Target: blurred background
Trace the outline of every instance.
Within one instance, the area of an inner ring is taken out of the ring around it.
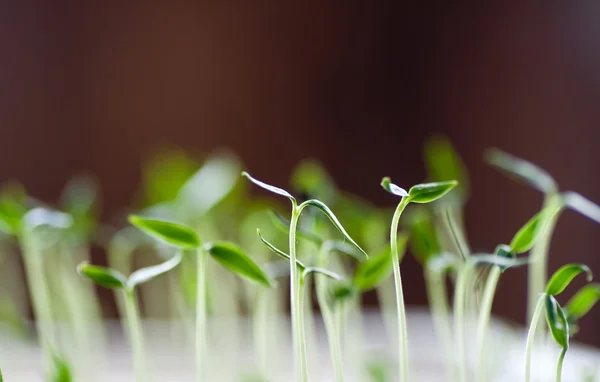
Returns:
[[[32,195],[55,201],[70,175],[85,170],[96,175],[102,185],[103,217],[109,219],[131,202],[140,180],[142,160],[156,148],[169,143],[194,152],[206,152],[225,147],[234,150],[253,174],[276,185],[287,185],[290,170],[304,157],[320,158],[341,187],[383,206],[397,201],[379,188],[380,177],[388,175],[403,187],[424,180],[422,149],[425,138],[437,132],[450,137],[471,171],[472,196],[467,208],[466,223],[474,250],[488,251],[509,240],[524,221],[541,207],[540,193],[511,181],[482,162],[483,150],[493,145],[538,164],[552,173],[564,190],[572,189],[600,203],[598,128],[600,121],[600,3],[591,1],[533,4],[462,5],[388,1],[220,2],[171,1],[144,3],[53,2],[4,0],[0,14],[0,130],[0,180],[20,179]],[[566,212],[560,220],[552,246],[550,271],[567,262],[584,262],[600,273],[600,226],[572,212]],[[522,323],[525,316],[525,270],[514,270],[503,277],[494,310],[501,316]],[[425,304],[426,300],[421,273],[414,259],[407,257],[403,267],[408,304]],[[597,308],[582,324],[579,340],[600,346],[600,312]]]

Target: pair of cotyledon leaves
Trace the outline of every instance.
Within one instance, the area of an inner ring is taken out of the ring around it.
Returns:
[[[547,284],[544,297],[547,322],[554,340],[565,349],[569,348],[570,325],[576,325],[578,320],[588,313],[591,309],[600,299],[600,283],[589,284],[580,289],[567,303],[564,308],[560,306],[555,297],[566,289],[573,279],[580,274],[585,273],[589,283],[592,279],[592,272],[586,265],[580,264],[567,264],[555,272]]]
[[[203,244],[194,230],[186,226],[166,221],[144,218],[137,216],[130,216],[129,221],[139,229],[155,239],[179,249],[176,255],[161,264],[137,270],[127,278],[122,274],[114,269],[83,263],[78,267],[79,273],[104,287],[124,289],[130,291],[140,284],[150,280],[175,268],[182,260],[182,251],[202,249],[227,269],[245,278],[265,286],[271,286],[272,282],[262,269],[236,245],[230,242],[220,241]]]

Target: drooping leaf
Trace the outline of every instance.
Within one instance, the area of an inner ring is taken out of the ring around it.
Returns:
[[[520,229],[513,238],[510,245],[511,252],[518,254],[526,252],[530,250],[541,233],[544,223],[548,217],[548,211],[542,210],[536,214],[523,226]]]
[[[592,280],[592,273],[590,269],[586,265],[582,264],[567,264],[556,271],[551,278],[548,283],[546,287],[546,293],[550,295],[555,296],[561,293],[570,283],[576,276],[582,273],[586,273],[588,282]]]
[[[302,272],[302,277],[305,278],[309,275],[313,273],[317,273],[338,281],[342,281],[343,277],[340,275],[336,273],[322,268],[314,267],[306,267]]]
[[[600,284],[597,283],[593,284],[589,284],[580,289],[567,303],[564,309],[569,321],[570,322],[578,320],[590,311],[593,306],[600,300]]]
[[[288,219],[287,219],[277,212],[273,210],[270,210],[270,215],[275,226],[287,235],[289,232],[290,223]],[[319,246],[323,243],[323,239],[317,235],[301,227],[297,227],[296,232],[296,236],[310,241]]]
[[[434,201],[442,197],[458,185],[457,181],[453,180],[453,181],[436,182],[432,183],[426,183],[413,186],[409,191],[409,201],[413,203],[429,203]]]
[[[195,249],[201,245],[201,241],[195,231],[188,227],[176,223],[165,221],[140,217],[132,214],[129,218],[130,223],[148,235],[159,241],[183,249]]]
[[[311,199],[302,203],[299,207],[300,210],[305,206],[313,206],[317,208],[327,216],[332,223],[344,237],[344,238],[354,246],[368,259],[368,255],[349,235],[332,211],[323,203],[315,199]]]
[[[284,190],[280,188],[267,184],[252,177],[248,172],[244,171],[243,170],[242,175],[243,176],[244,176],[250,180],[251,182],[260,187],[266,190],[279,195],[286,197],[292,201],[292,203],[296,203],[296,200],[291,194]]]
[[[204,247],[211,256],[227,269],[238,275],[267,287],[271,287],[272,283],[270,279],[259,266],[236,245],[230,242],[220,241],[209,243]]]
[[[390,277],[393,270],[393,266],[391,252],[391,250],[388,246],[384,251],[376,256],[372,256],[366,261],[359,265],[354,275],[353,282],[358,289],[362,291],[366,291],[375,288]]]
[[[115,270],[110,268],[93,265],[87,262],[83,262],[78,266],[77,270],[80,275],[103,287],[111,289],[119,288],[125,288],[127,281],[126,276]]]
[[[288,260],[288,262],[291,261],[290,255],[281,250],[276,247],[264,238],[261,233],[260,229],[257,229],[257,233],[261,241],[272,251],[277,255],[284,259]],[[296,260],[297,265],[299,269],[303,270],[307,267],[299,260]]]
[[[136,286],[149,281],[157,277],[170,271],[176,267],[181,263],[182,259],[182,254],[178,251],[173,257],[166,261],[160,264],[139,269],[133,272],[130,276],[127,281],[127,289],[132,292]]]
[[[535,165],[529,162],[497,149],[488,149],[485,154],[485,158],[487,162],[503,171],[509,175],[547,194],[556,192],[557,188],[556,182],[546,171]]]
[[[574,210],[596,222],[600,224],[600,206],[579,194],[575,192],[570,191],[562,194],[562,200],[565,205]]]
[[[403,197],[409,196],[409,193],[404,189],[398,186],[391,182],[391,179],[388,177],[384,177],[381,182],[381,186],[388,192],[398,196]]]
[[[564,310],[560,306],[556,300],[552,295],[545,295],[546,319],[552,335],[555,341],[564,349],[569,348],[569,327]]]
[[[436,136],[426,142],[424,151],[427,168],[432,181],[442,181],[457,180],[459,183],[457,190],[463,202],[467,198],[469,191],[469,185],[468,172],[464,163],[448,138],[441,136]]]

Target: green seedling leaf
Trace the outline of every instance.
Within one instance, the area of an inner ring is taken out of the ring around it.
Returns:
[[[179,248],[188,250],[195,249],[201,245],[201,242],[195,231],[185,226],[171,222],[145,218],[134,215],[130,215],[129,218],[130,223],[148,235],[162,242]]]
[[[562,194],[562,201],[565,205],[574,210],[596,222],[600,224],[600,206],[579,194],[574,192],[569,191]]]
[[[160,264],[139,269],[133,272],[130,276],[127,281],[127,289],[132,292],[136,286],[149,281],[157,277],[170,271],[180,264],[182,260],[182,255],[180,251],[170,259]]]
[[[458,185],[458,181],[452,180],[454,181],[449,181],[429,183],[421,184],[413,186],[409,191],[409,201],[413,203],[429,203],[434,201],[440,198],[446,194]]]
[[[488,149],[485,154],[485,158],[488,163],[498,168],[513,177],[547,194],[556,192],[557,185],[553,178],[544,170],[537,166],[527,161],[521,159],[497,149]]]
[[[81,262],[77,268],[78,273],[82,276],[94,282],[94,283],[109,289],[118,289],[125,288],[127,281],[126,277],[118,271],[110,268],[93,265],[86,262]]]
[[[335,227],[340,231],[346,240],[359,250],[364,256],[364,257],[368,259],[368,255],[349,235],[332,211],[323,203],[315,199],[304,201],[299,207],[300,210],[306,206],[313,206],[317,208],[327,216]]]
[[[229,270],[241,276],[264,286],[270,287],[273,283],[270,279],[259,266],[236,245],[230,242],[220,241],[209,243],[204,247],[210,255],[222,265]]]
[[[569,322],[575,322],[588,313],[591,309],[600,299],[600,284],[596,283],[594,284],[589,284],[580,289],[566,304],[564,309]]]
[[[398,196],[403,197],[409,196],[409,193],[404,189],[392,183],[390,178],[388,177],[384,177],[381,182],[381,186],[388,192]]]
[[[546,217],[548,213],[545,209],[536,214],[516,233],[511,242],[510,247],[510,251],[516,254],[520,254],[528,251],[531,249],[542,230],[543,223],[546,221]]]
[[[421,264],[426,264],[431,257],[441,254],[441,248],[439,244],[435,230],[430,217],[425,209],[420,208],[417,210],[412,210],[408,220],[409,220],[410,242],[411,252]]]
[[[462,200],[466,199],[469,187],[468,172],[462,160],[447,137],[437,136],[427,141],[425,147],[425,162],[432,181],[441,181],[458,180],[460,192]]]
[[[27,212],[23,217],[22,224],[30,229],[34,229],[41,226],[47,226],[59,229],[65,229],[70,227],[73,221],[70,215],[62,212],[50,210],[46,208],[36,207]]]
[[[346,300],[351,298],[355,295],[356,291],[352,285],[343,282],[341,283],[337,283],[330,288],[330,296],[332,304],[340,303]]]
[[[10,235],[17,235],[21,226],[21,220],[27,211],[26,202],[27,197],[23,187],[19,184],[9,184],[8,186],[4,186],[0,195],[0,231]]]
[[[587,273],[587,281],[590,282],[593,276],[591,270],[586,265],[582,264],[567,264],[556,271],[551,278],[548,283],[546,287],[546,292],[548,295],[555,296],[563,292],[564,290],[576,276],[582,273]]]
[[[556,300],[552,295],[545,295],[546,319],[552,335],[554,339],[563,349],[567,349],[569,346],[569,327],[564,310],[560,306]]]
[[[353,281],[354,285],[361,291],[366,291],[377,287],[391,276],[393,269],[393,265],[391,253],[391,249],[388,247],[383,252],[376,256],[373,256],[368,260],[359,265],[355,273]]]
[[[261,241],[272,251],[277,255],[284,259],[288,260],[288,265],[291,260],[291,258],[288,254],[281,250],[276,247],[264,238],[261,233],[260,229],[257,229],[257,233]],[[306,267],[303,263],[298,260],[296,260],[297,265],[299,269],[304,270]]]
[[[280,188],[273,186],[267,184],[254,178],[248,173],[244,170],[241,174],[247,178],[253,183],[258,186],[266,190],[279,195],[286,197],[295,204],[296,200],[291,194],[284,190]]]
[[[305,278],[312,273],[317,273],[338,281],[342,281],[343,277],[340,275],[336,273],[322,268],[312,267],[308,267],[304,269],[302,273],[302,277]]]
[[[269,214],[272,219],[274,225],[284,233],[288,234],[289,232],[290,221],[287,219],[277,212],[271,209]],[[319,246],[323,243],[323,239],[317,235],[301,227],[297,227],[296,233],[297,237],[305,239],[310,241]]]

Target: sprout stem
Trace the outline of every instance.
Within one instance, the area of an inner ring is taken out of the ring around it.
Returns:
[[[485,348],[484,350],[487,329],[488,329],[492,308],[494,296],[500,276],[502,272],[500,267],[496,266],[493,266],[487,278],[482,299],[477,329],[477,347],[479,359],[478,370],[478,381],[481,382],[485,381],[485,371],[484,367],[485,355]]]
[[[561,352],[558,360],[557,367],[556,378],[556,382],[561,382],[562,376],[562,369],[565,356],[568,349],[567,347],[564,347]]]
[[[207,285],[206,275],[207,259],[208,255],[202,247],[197,250],[197,285],[196,308],[196,331],[195,335],[196,351],[196,380],[199,382],[204,382],[206,379],[206,368],[207,338],[206,289],[206,283]]]
[[[404,301],[400,267],[400,261],[398,249],[398,243],[397,239],[399,222],[402,212],[409,203],[408,198],[403,197],[395,211],[392,219],[390,237],[392,256],[394,280],[396,296],[396,303],[398,327],[399,372],[399,382],[408,382],[409,374],[408,343],[407,345],[408,338],[406,322],[406,315]]]
[[[459,271],[456,283],[454,299],[454,313],[455,337],[458,367],[458,380],[461,382],[467,382],[467,356],[465,340],[465,312],[466,308],[465,301],[465,296],[473,264],[469,261],[468,261],[464,263]]]
[[[257,286],[255,289],[255,302],[253,314],[254,341],[256,356],[256,361],[260,377],[266,380],[268,371],[268,359],[267,350],[268,346],[267,342],[268,338],[268,319],[267,315],[268,311],[268,290]]]
[[[144,348],[140,318],[135,294],[135,290],[131,290],[123,289],[123,299],[125,303],[126,313],[126,317],[129,333],[129,337],[133,352],[134,364],[136,378],[136,382],[141,382],[145,381],[145,361]]]
[[[531,322],[527,337],[526,347],[525,364],[525,382],[530,382],[531,374],[531,358],[535,335],[538,323],[539,323],[544,306],[544,294],[538,298]]]
[[[303,378],[307,373],[308,367],[306,347],[305,332],[305,322],[304,314],[305,316],[304,301],[306,293],[304,289],[306,278],[304,275],[300,275],[299,282],[298,295],[299,317],[298,333],[301,340],[299,343],[300,358],[302,374]]]

